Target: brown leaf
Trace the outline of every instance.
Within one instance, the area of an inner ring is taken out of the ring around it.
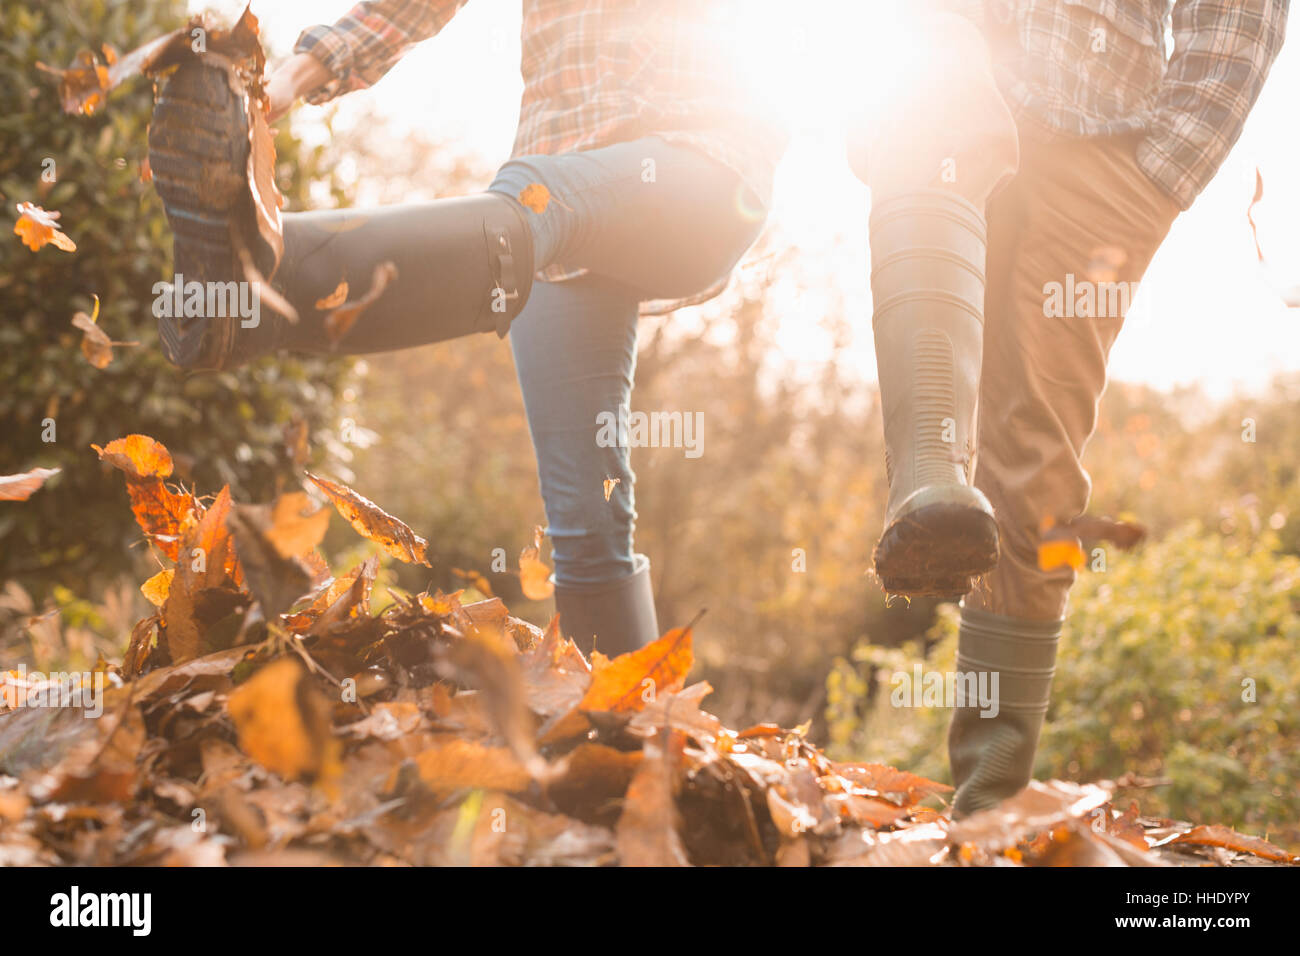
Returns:
[[[479,689],[485,708],[497,734],[504,740],[517,761],[535,778],[543,778],[547,772],[546,762],[538,754],[534,744],[534,724],[527,708],[519,657],[511,641],[498,631],[480,630],[476,628],[451,643],[447,651],[447,659],[458,683]]]
[[[663,743],[654,738],[646,740],[643,749],[644,757],[628,789],[616,830],[620,864],[624,866],[690,866],[678,829],[680,819],[675,797],[679,789],[685,737],[679,733],[668,733]]]
[[[235,506],[227,518],[227,525],[234,538],[234,542],[249,589],[260,605],[267,620],[273,620],[286,611],[311,588],[311,575],[298,559],[291,555],[285,556],[270,539],[268,523],[264,513],[248,506]]]
[[[318,309],[330,308],[329,314],[324,317],[324,325],[330,345],[336,345],[344,338],[368,307],[381,297],[390,283],[398,276],[398,269],[393,261],[385,261],[376,266],[372,275],[370,287],[362,297],[353,301],[340,303],[334,306],[322,305],[325,300],[315,303]],[[347,292],[347,283],[345,282],[339,287],[345,296]],[[336,289],[329,299],[335,298],[340,289]]]
[[[295,658],[281,658],[265,666],[230,694],[227,708],[235,727],[241,749],[260,764],[288,780],[305,779],[329,781],[341,771],[339,743],[333,735],[328,703],[313,684],[305,669]]]
[[[589,825],[561,814],[544,812],[502,794],[489,793],[483,799],[471,843],[469,864],[473,866],[599,866],[614,861],[614,834],[606,827]]]
[[[194,526],[185,532],[180,543],[180,557],[163,611],[163,619],[168,650],[173,663],[179,663],[209,651],[200,613],[199,603],[202,592],[221,587],[228,579],[228,563],[234,559],[227,522],[231,504],[228,488],[223,488],[213,503]]]
[[[1122,550],[1130,550],[1144,540],[1147,534],[1146,528],[1138,523],[1114,519],[1104,516],[1082,515],[1065,524],[1087,546],[1103,541],[1111,543]]]
[[[341,280],[333,292],[328,296],[318,299],[315,303],[315,308],[323,311],[333,309],[342,304],[346,301],[349,287],[346,280]]]
[[[338,510],[362,536],[377,543],[389,554],[405,562],[430,566],[426,556],[428,542],[416,534],[404,523],[381,509],[373,502],[345,486],[307,473],[307,477],[323,491]]]
[[[464,788],[499,790],[513,792],[527,789],[532,779],[527,769],[517,761],[509,748],[490,746],[464,739],[455,738],[439,742],[415,755],[415,761],[420,779],[432,790],[442,793]]]
[[[13,501],[25,501],[37,490],[41,488],[49,478],[59,473],[61,469],[34,468],[27,472],[19,474],[0,476],[0,500]]]
[[[866,763],[832,764],[833,772],[856,786],[865,788],[901,806],[911,807],[931,795],[952,792],[952,787],[886,765]]]
[[[1218,847],[1241,853],[1249,854],[1275,862],[1300,863],[1300,855],[1291,853],[1276,846],[1263,839],[1239,833],[1226,826],[1218,825],[1200,825],[1169,840],[1169,844],[1179,844]]]

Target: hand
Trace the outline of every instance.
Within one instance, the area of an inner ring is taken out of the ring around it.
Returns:
[[[306,52],[295,55],[275,69],[268,78],[266,88],[269,105],[269,121],[273,123],[285,115],[298,99],[315,91],[329,81],[330,74],[317,58]]]

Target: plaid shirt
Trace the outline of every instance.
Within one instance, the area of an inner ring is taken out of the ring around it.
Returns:
[[[713,0],[523,0],[521,72],[525,85],[512,157],[585,150],[653,135],[696,149],[734,170],[765,204],[769,202],[776,163],[785,147],[786,136],[753,98],[739,87],[706,17]],[[374,0],[359,3],[335,25],[312,27],[303,32],[294,49],[314,55],[334,78],[308,99],[315,104],[373,84],[389,70],[413,44],[437,34],[467,0]],[[697,297],[644,307],[642,311],[665,311],[711,297],[725,282]],[[539,274],[555,281],[583,274],[583,270],[556,265]]]
[[[1002,89],[1019,118],[1055,135],[1088,137],[1143,133],[1137,156],[1142,170],[1186,209],[1218,171],[1238,137],[1283,41],[1290,0],[984,0],[952,0],[945,1],[984,21],[991,43]],[[1172,30],[1173,54],[1167,55],[1166,26]]]

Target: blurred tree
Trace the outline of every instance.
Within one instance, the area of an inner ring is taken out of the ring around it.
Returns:
[[[11,473],[42,465],[64,470],[28,502],[0,507],[0,579],[17,577],[39,598],[55,580],[85,595],[132,564],[139,538],[117,475],[98,463],[90,446],[132,432],[151,433],[178,456],[178,476],[208,494],[226,483],[244,500],[266,500],[291,473],[280,435],[283,424],[299,415],[317,440],[318,464],[328,463],[339,449],[335,411],[337,392],[349,375],[347,362],[273,358],[234,372],[185,374],[166,364],[158,348],[151,287],[171,276],[169,231],[156,193],[140,176],[153,100],[147,80],[128,82],[94,117],[66,116],[60,111],[54,84],[36,65],[67,66],[80,49],[96,49],[106,41],[122,52],[185,22],[182,0],[34,4],[0,0],[0,29],[4,50],[0,73],[0,196],[13,219],[15,202],[30,201],[62,213],[61,226],[79,247],[71,255],[49,247],[33,253],[12,236],[0,244],[0,422],[0,472]],[[308,182],[327,177],[321,150],[307,151],[282,131],[277,139],[279,180],[292,206],[304,200]],[[69,325],[75,311],[90,311],[95,294],[101,301],[99,324],[116,341],[140,341],[139,347],[117,349],[114,362],[101,372],[90,365],[79,350],[80,334]],[[55,441],[45,441],[47,420],[53,421]],[[335,186],[324,191],[340,202],[344,192]]]

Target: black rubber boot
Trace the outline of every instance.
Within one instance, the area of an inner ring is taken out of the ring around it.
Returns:
[[[335,210],[282,215],[285,248],[277,270],[269,249],[254,249],[254,264],[298,313],[297,323],[288,322],[263,300],[257,324],[250,328],[238,317],[200,315],[159,317],[160,340],[168,359],[183,368],[229,368],[276,349],[354,354],[412,347],[490,330],[504,336],[530,294],[533,272],[532,235],[522,206],[505,194],[485,193],[474,196],[364,210]],[[249,136],[245,99],[233,92],[226,70],[195,60],[181,65],[161,89],[150,130],[150,164],[173,231],[175,270],[186,282],[223,283],[248,281],[231,242],[232,229],[252,208],[247,176]],[[397,269],[381,295],[369,303],[336,343],[325,328],[330,308],[316,308],[347,281],[347,300],[360,300],[372,287],[377,267],[390,261]]]
[[[1041,727],[1049,704],[1058,643],[1064,621],[1029,621],[962,607],[957,661],[958,687],[962,687],[961,675],[973,674],[991,689],[993,673],[997,676],[995,706],[985,709],[976,701],[958,699],[948,737],[950,765],[956,790],[952,812],[955,819],[992,806],[1021,790],[1030,781]]]
[[[522,206],[506,195],[486,191],[477,195],[370,209],[318,211],[284,215],[285,254],[274,284],[300,315],[297,323],[280,322],[275,346],[297,351],[357,354],[414,347],[479,332],[494,332],[503,337],[530,295],[533,272],[532,235]],[[398,271],[379,298],[370,304],[335,346],[324,328],[328,310],[316,309],[316,302],[329,296],[343,280],[349,283],[349,298],[358,299],[370,288],[377,266],[391,261]]]
[[[932,189],[907,193],[878,202],[872,209],[870,225],[874,330],[890,489],[885,528],[874,552],[875,572],[885,592],[957,598],[969,591],[976,577],[994,568],[998,555],[998,530],[989,501],[970,481],[974,458],[977,406],[982,360],[986,220],[978,208],[953,193]]]
[[[590,657],[593,647],[609,658],[639,649],[660,637],[648,561],[635,574],[620,581],[590,588],[568,588],[556,585],[555,596],[561,632],[574,641],[581,651]]]
[[[248,117],[243,99],[232,92],[228,71],[197,59],[184,63],[163,83],[149,129],[149,162],[154,185],[162,201],[173,233],[173,268],[186,284],[244,281],[243,269],[237,261],[230,235],[239,217],[248,215],[251,206],[247,170],[250,148]],[[202,317],[159,317],[160,342],[167,359],[182,367],[218,366],[211,357],[230,352],[238,319],[214,322]]]

